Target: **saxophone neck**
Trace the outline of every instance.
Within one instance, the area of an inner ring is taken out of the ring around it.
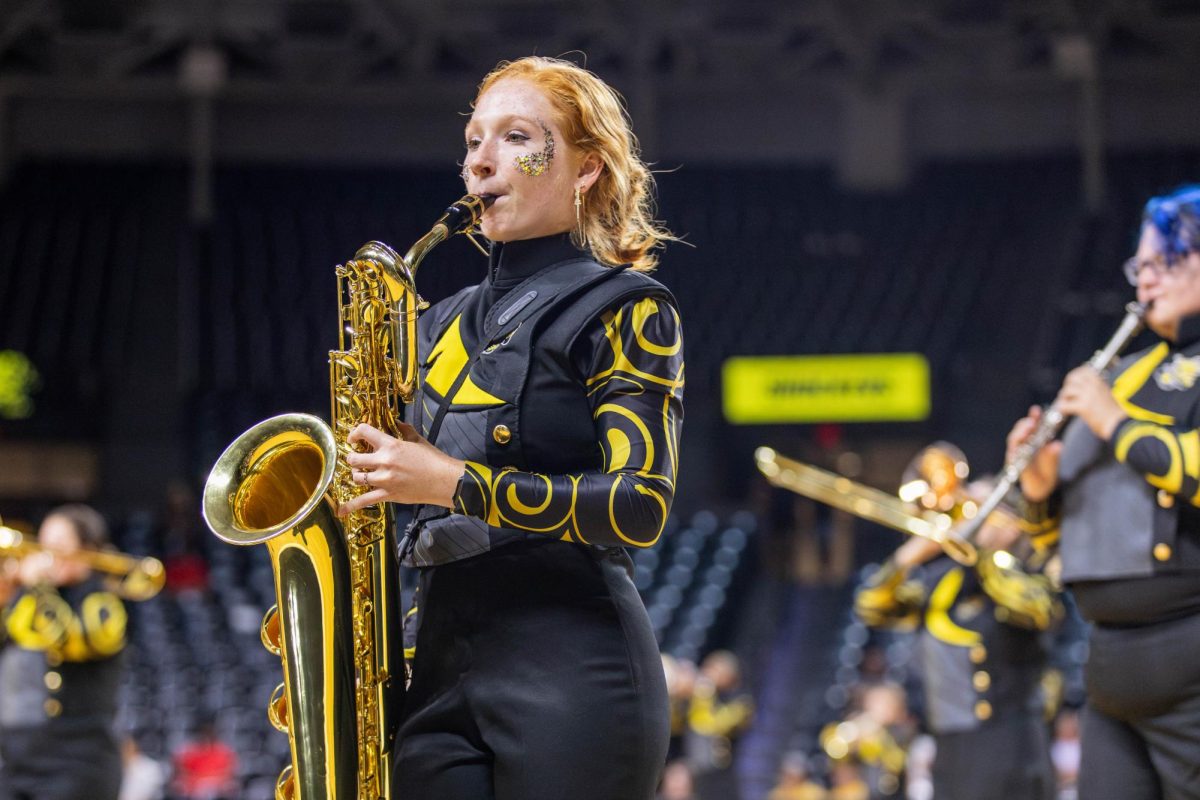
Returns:
[[[478,226],[481,217],[494,200],[493,196],[487,195],[483,196],[468,194],[449,206],[428,233],[415,242],[404,257],[403,261],[410,275],[414,275],[421,262],[431,249],[457,233],[467,233]]]
[[[450,234],[446,225],[439,221],[433,228],[413,244],[402,260],[403,267],[407,274],[414,277],[419,266],[429,251],[448,238]]]

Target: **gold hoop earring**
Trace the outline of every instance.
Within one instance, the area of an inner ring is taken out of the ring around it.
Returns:
[[[574,207],[575,211],[577,235],[580,245],[586,247],[587,240],[583,225],[582,218],[583,192],[577,185],[574,191]]]

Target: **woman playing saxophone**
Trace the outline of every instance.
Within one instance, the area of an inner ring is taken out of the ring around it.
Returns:
[[[461,797],[504,800],[650,798],[666,753],[668,726],[666,690],[655,638],[631,576],[625,548],[653,546],[663,529],[676,481],[683,381],[682,341],[675,301],[663,286],[647,276],[657,247],[673,237],[651,218],[652,177],[643,164],[618,94],[593,73],[556,59],[528,58],[500,65],[481,82],[467,127],[463,177],[468,191],[490,202],[480,229],[491,244],[486,278],[424,312],[417,325],[421,384],[398,438],[362,424],[349,437],[366,451],[347,456],[355,481],[371,489],[342,507],[341,514],[383,501],[417,504],[403,548],[406,563],[419,569],[416,608],[409,613],[406,634],[412,676],[398,736],[394,786],[403,799]]]

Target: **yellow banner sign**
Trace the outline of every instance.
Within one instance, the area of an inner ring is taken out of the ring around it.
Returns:
[[[857,355],[733,357],[723,364],[723,406],[726,419],[735,424],[907,421],[926,419],[930,408],[929,364],[920,353]]]

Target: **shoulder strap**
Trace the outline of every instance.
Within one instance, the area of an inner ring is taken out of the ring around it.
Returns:
[[[615,279],[592,286],[557,319],[546,331],[542,338],[543,346],[556,352],[569,353],[578,339],[593,321],[606,311],[620,306],[632,300],[653,297],[664,300],[677,308],[677,302],[667,287],[645,274],[624,269]]]

